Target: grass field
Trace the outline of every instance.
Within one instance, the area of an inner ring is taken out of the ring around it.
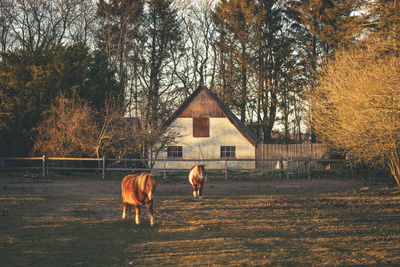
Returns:
[[[205,197],[198,201],[192,200],[190,188],[185,179],[168,182],[161,180],[157,185],[155,205],[156,225],[150,228],[146,213],[143,208],[141,224],[136,226],[132,214],[127,221],[121,221],[119,180],[108,180],[71,178],[66,180],[43,178],[2,177],[0,183],[0,266],[197,266],[201,265],[230,266],[258,266],[262,265],[287,266],[312,265],[317,266],[400,265],[400,191],[383,183],[365,184],[358,180],[308,180],[226,181],[209,181],[205,189]]]

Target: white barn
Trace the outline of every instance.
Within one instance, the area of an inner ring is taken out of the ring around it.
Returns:
[[[256,148],[259,141],[258,137],[249,130],[228,108],[212,91],[205,87],[198,87],[183,103],[174,113],[165,124],[170,130],[179,131],[180,136],[173,145],[169,146],[166,151],[161,151],[158,155],[158,159],[167,159],[164,161],[156,161],[154,168],[163,168],[165,163],[167,169],[187,169],[196,164],[205,163],[207,169],[220,169],[225,167],[225,159],[228,159],[228,168],[255,169],[255,161],[235,161],[235,159],[255,159],[256,155]],[[205,160],[217,160],[215,161],[202,161]],[[191,161],[179,161],[181,160],[193,160]]]

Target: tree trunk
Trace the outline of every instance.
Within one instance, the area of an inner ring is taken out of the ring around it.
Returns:
[[[244,124],[246,117],[246,113],[247,93],[247,76],[246,57],[246,45],[244,44],[242,44],[242,53],[241,58],[242,56],[241,68],[242,84],[240,104],[240,112],[241,120]]]
[[[389,159],[389,163],[388,164],[392,174],[395,179],[397,183],[398,187],[400,187],[400,163],[399,156],[397,152],[392,152]]]

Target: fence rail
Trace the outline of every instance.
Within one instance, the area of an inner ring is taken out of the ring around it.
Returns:
[[[289,159],[285,158],[271,159],[120,159],[94,158],[79,158],[49,157],[44,156],[40,157],[26,157],[4,158],[0,159],[0,169],[9,170],[42,170],[42,176],[45,177],[52,170],[89,171],[101,172],[104,180],[106,172],[117,171],[155,171],[163,173],[164,180],[167,172],[187,171],[187,168],[171,168],[166,166],[170,162],[192,162],[194,166],[200,162],[206,163],[209,162],[222,162],[222,168],[206,168],[210,171],[222,171],[225,175],[225,179],[228,179],[228,171],[246,171],[269,172],[279,172],[283,177],[285,174],[288,180],[291,174],[301,174],[310,177],[312,169],[316,169],[320,168],[328,170],[332,162],[344,162],[344,160],[331,160],[313,159],[309,157],[301,157]],[[254,163],[255,168],[246,168],[234,166],[233,162],[250,162]],[[158,162],[163,162],[162,167],[154,168],[145,167],[149,161]],[[70,163],[75,162],[75,164]]]

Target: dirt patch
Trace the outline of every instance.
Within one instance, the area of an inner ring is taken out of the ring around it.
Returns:
[[[146,209],[142,208],[141,225],[134,224],[134,216],[131,212],[125,221],[121,220],[120,180],[87,179],[72,177],[67,180],[33,177],[0,178],[0,245],[2,249],[2,262],[4,266],[57,266],[61,264],[67,266],[83,265],[88,266],[158,266],[162,265],[177,266],[209,265],[228,266],[232,265],[267,266],[281,265],[340,266],[399,265],[400,259],[398,252],[400,232],[399,215],[400,191],[396,188],[389,188],[383,183],[365,184],[360,180],[332,180],[322,179],[246,181],[218,180],[209,180],[205,187],[203,200],[193,200],[190,185],[185,181],[159,180],[156,190],[155,207],[155,227],[150,227]]]

